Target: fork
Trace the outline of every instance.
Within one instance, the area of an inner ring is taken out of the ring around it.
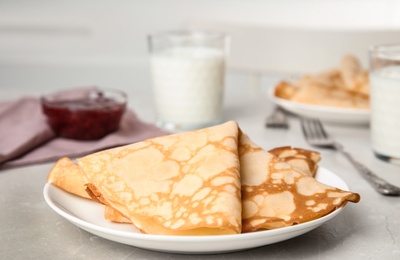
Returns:
[[[309,119],[301,118],[301,124],[303,133],[308,143],[313,146],[334,149],[344,154],[355,167],[368,182],[380,193],[384,195],[395,196],[400,196],[400,188],[393,185],[381,178],[376,175],[364,165],[354,159],[352,155],[346,151],[342,145],[329,137],[329,136],[318,119]]]
[[[277,106],[276,106],[271,114],[267,117],[265,126],[267,127],[276,128],[287,128],[289,127],[285,113],[281,107]]]

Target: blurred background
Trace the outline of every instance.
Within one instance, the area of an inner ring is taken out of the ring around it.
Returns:
[[[180,29],[210,29],[227,31],[232,37],[231,53],[228,69],[259,74],[311,73],[336,66],[344,54],[351,53],[356,55],[366,67],[368,60],[367,54],[368,46],[378,43],[400,42],[400,1],[392,0],[327,0],[323,1],[309,0],[206,0],[199,1],[183,0],[149,0],[145,1],[133,0],[60,0],[56,1],[44,0],[0,0],[0,63],[1,69],[0,76],[6,74],[12,78],[13,66],[18,66],[19,72],[23,71],[23,66],[30,70],[36,66],[91,66],[121,68],[121,70],[142,70],[141,77],[147,75],[148,57],[146,36],[150,33],[163,30]],[[18,80],[14,78],[8,87],[18,87]],[[66,87],[75,82],[64,81]]]

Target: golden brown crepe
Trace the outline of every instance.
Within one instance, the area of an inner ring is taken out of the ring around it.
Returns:
[[[210,235],[231,234],[283,227],[312,220],[327,214],[349,201],[358,202],[359,198],[358,194],[340,190],[320,183],[310,176],[315,172],[320,158],[319,153],[298,148],[280,147],[267,152],[252,142],[239,128],[236,122],[231,121],[224,124],[200,130],[150,139],[145,141],[92,154],[78,160],[79,166],[70,160],[64,158],[57,162],[49,176],[54,184],[61,182],[56,179],[61,176],[64,184],[69,181],[71,185],[57,185],[72,193],[81,193],[83,184],[88,187],[87,191],[93,199],[105,205],[105,218],[115,222],[131,223],[144,233],[174,235]],[[63,178],[67,172],[74,178]],[[63,170],[64,174],[53,174]]]
[[[129,145],[100,152],[78,159],[79,166],[90,190],[99,201],[109,205],[131,220],[133,224],[144,233],[171,235],[207,235],[236,234],[241,232],[241,216],[240,183],[238,150],[238,140],[239,130],[236,122],[232,121],[224,124],[206,129],[160,137]]]
[[[53,167],[48,175],[47,182],[52,184],[66,191],[79,196],[86,198],[90,198],[86,190],[85,182],[82,176],[78,165],[70,159],[66,157],[62,157],[64,158],[59,159]]]
[[[74,162],[70,159],[66,157],[62,157],[64,158],[59,159],[53,167],[48,175],[47,182],[56,186],[68,192],[73,194],[84,198],[91,199],[90,195],[86,192],[87,187],[80,170],[78,164]],[[130,223],[130,220],[121,215],[120,213],[109,206],[106,206],[104,215],[106,219],[113,222],[122,223]]]
[[[357,58],[351,55],[347,55],[342,58],[341,64],[339,69],[333,69],[314,75],[306,75],[300,78],[297,82],[293,83],[282,81],[277,84],[275,88],[275,96],[296,102],[315,105],[343,108],[366,109],[370,108],[369,97],[369,86],[368,71],[363,69]]]
[[[278,147],[268,151],[268,152],[277,157],[282,161],[287,163],[306,174],[310,176],[314,177],[318,168],[318,164],[321,159],[320,153],[314,151],[298,148],[291,148],[289,145],[284,147]]]
[[[316,180],[312,177],[303,173],[254,144],[244,133],[240,140],[239,150],[241,167],[242,203],[242,233],[249,232],[265,229],[275,229],[309,221],[318,218],[327,214],[339,207],[343,206],[347,201],[358,202],[361,197],[357,194],[341,190],[321,183]]]

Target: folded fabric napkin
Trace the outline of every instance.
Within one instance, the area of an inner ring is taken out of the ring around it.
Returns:
[[[0,169],[53,161],[65,156],[73,158],[86,155],[93,152],[104,149],[140,141],[150,138],[169,134],[154,125],[140,121],[133,111],[129,109],[126,110],[121,120],[120,128],[115,132],[111,133],[99,140],[84,141],[68,139],[56,136],[46,122],[46,118],[41,109],[40,99],[36,97],[24,97],[17,100],[2,102],[0,104]]]

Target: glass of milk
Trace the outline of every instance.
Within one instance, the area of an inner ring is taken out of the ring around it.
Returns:
[[[400,43],[398,44],[393,44],[372,46],[369,51],[370,59],[370,76],[371,98],[371,121],[370,123],[372,148],[377,157],[389,161],[396,163],[400,163]]]
[[[165,129],[177,132],[182,131],[198,129],[214,125],[220,123],[222,114],[223,97],[226,59],[229,49],[229,38],[226,34],[218,32],[178,31],[171,31],[154,34],[148,37],[153,85],[154,100],[156,109],[156,124]]]

